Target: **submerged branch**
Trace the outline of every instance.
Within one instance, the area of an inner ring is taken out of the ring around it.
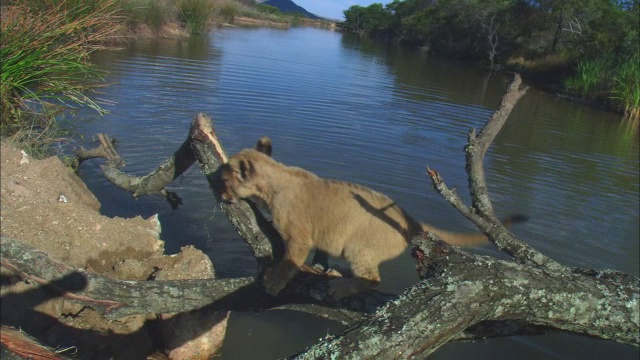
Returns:
[[[77,151],[76,156],[80,162],[88,159],[97,158],[103,158],[107,161],[100,166],[103,173],[108,180],[115,185],[129,192],[133,193],[134,198],[145,195],[158,195],[166,198],[174,209],[182,202],[177,195],[166,190],[165,186],[184,173],[195,161],[190,145],[190,138],[184,141],[178,150],[170,157],[161,164],[157,169],[146,175],[141,177],[129,175],[119,170],[124,165],[124,161],[116,150],[112,140],[105,134],[98,134],[100,145],[96,148],[89,150]]]

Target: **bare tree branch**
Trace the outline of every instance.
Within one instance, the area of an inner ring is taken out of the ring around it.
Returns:
[[[428,169],[428,173],[436,190],[457,209],[476,224],[498,247],[504,249],[517,259],[518,263],[503,261],[463,252],[443,242],[423,237],[414,238],[414,255],[418,263],[417,269],[422,281],[409,289],[397,300],[391,302],[352,326],[336,337],[329,337],[293,358],[300,359],[315,359],[334,358],[349,359],[372,358],[424,358],[449,341],[460,340],[480,334],[487,336],[513,335],[517,333],[560,330],[609,339],[636,346],[640,346],[640,278],[610,270],[574,269],[565,267],[546,257],[517,239],[503,227],[493,213],[485,182],[482,160],[486,151],[524,91],[519,89],[520,77],[516,76],[500,106],[478,136],[472,130],[466,149],[469,186],[474,206],[467,207],[456,193],[446,186],[437,171]]]
[[[235,204],[229,204],[220,201],[218,167],[227,161],[227,156],[215,132],[211,119],[203,113],[198,113],[191,125],[190,136],[193,140],[193,150],[203,173],[206,177],[223,212],[229,219],[236,230],[245,242],[258,262],[259,270],[272,263],[274,258],[280,258],[284,250],[282,245],[283,241],[280,235],[264,217],[254,204],[249,201],[241,201]]]
[[[513,108],[518,101],[526,92],[529,88],[520,89],[521,81],[520,76],[516,74],[515,78],[508,88],[507,92],[502,100],[498,110],[494,112],[492,116],[482,129],[480,133],[476,138],[475,130],[472,130],[469,135],[468,143],[465,148],[466,160],[466,168],[469,175],[469,187],[472,197],[472,205],[473,209],[484,217],[484,215],[494,218],[492,206],[488,195],[488,191],[484,175],[483,161],[485,154],[493,140],[497,135],[508,118]]]
[[[82,150],[76,151],[76,156],[79,162],[94,158],[103,158],[108,160],[100,166],[103,173],[108,180],[115,185],[123,189],[132,193],[134,197],[146,195],[158,195],[167,199],[174,209],[182,202],[175,193],[167,191],[164,187],[182,174],[196,161],[190,146],[190,138],[186,139],[178,150],[154,171],[142,177],[128,175],[118,169],[124,166],[124,161],[115,148],[114,141],[105,134],[97,134],[100,144],[98,147],[90,150]]]
[[[436,190],[459,211],[481,229],[498,248],[505,251],[522,263],[548,267],[557,270],[568,270],[568,269],[517,239],[506,230],[494,213],[489,196],[484,173],[483,160],[490,145],[497,135],[508,118],[518,100],[527,92],[527,87],[520,89],[522,79],[516,74],[500,104],[499,108],[491,117],[477,136],[474,128],[470,131],[467,144],[465,148],[466,160],[466,167],[469,178],[468,184],[472,200],[471,208],[466,207],[461,199],[454,192],[449,189],[440,175],[435,171],[428,169],[428,173]]]
[[[423,359],[449,341],[461,340],[480,329],[488,330],[497,323],[487,322],[493,320],[501,321],[508,320],[502,334],[495,327],[493,335],[514,335],[521,331],[561,330],[609,339],[636,346],[640,345],[638,298],[639,279],[618,273],[611,276],[586,276],[568,273],[561,275],[551,270],[465,253],[443,242],[418,238],[415,253],[419,260],[418,270],[426,279],[409,289],[397,300],[390,302],[375,313],[354,324],[337,337],[329,337],[294,357],[296,359],[317,359],[410,358]],[[528,329],[512,327],[520,323],[530,324]],[[626,281],[613,280],[621,275]]]
[[[154,313],[174,313],[187,311],[206,306],[254,283],[254,278],[185,280],[173,281],[132,281],[114,280],[79,269],[74,269],[49,257],[46,253],[40,252],[14,239],[2,236],[2,266],[17,272],[25,278],[46,286],[70,300],[80,302],[101,312],[109,318],[117,318],[134,315]],[[256,293],[262,292],[258,289]]]
[[[569,32],[577,36],[581,36],[582,34],[582,28],[580,23],[577,17],[574,16],[574,18],[568,22],[568,27],[565,27],[561,30]]]

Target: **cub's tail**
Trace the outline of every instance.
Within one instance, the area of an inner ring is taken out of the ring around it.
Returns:
[[[427,232],[431,232],[441,239],[450,244],[463,247],[480,245],[488,243],[488,238],[483,234],[478,232],[468,233],[451,232],[434,227],[428,224],[421,223],[422,231]],[[530,218],[526,215],[522,214],[514,214],[505,218],[501,221],[504,226],[508,228],[513,224],[526,222]]]

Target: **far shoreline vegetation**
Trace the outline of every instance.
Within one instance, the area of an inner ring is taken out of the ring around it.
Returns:
[[[639,1],[589,0],[583,7],[581,0],[470,0],[466,1],[444,0],[396,0],[388,5],[374,4],[368,7],[354,6],[344,11],[343,29],[374,38],[382,38],[415,48],[427,49],[440,56],[485,63],[490,67],[522,72],[553,86],[561,86],[561,92],[582,98],[605,103],[610,110],[626,113],[626,117],[636,121],[640,116],[640,66],[638,23],[634,29],[632,17],[639,14]],[[288,27],[303,24],[325,27],[336,27],[332,21],[306,19],[298,15],[284,14],[274,7],[248,0],[0,0],[2,19],[0,39],[2,66],[0,133],[2,137],[29,149],[35,155],[44,156],[51,145],[65,140],[65,110],[87,106],[102,114],[105,110],[89,96],[92,91],[104,85],[102,75],[89,61],[90,54],[97,50],[121,47],[141,36],[186,36],[204,33],[214,27],[240,20],[260,26]]]
[[[344,11],[345,19],[343,28],[361,35],[395,42],[443,57],[478,63],[493,70],[505,70],[518,72],[541,88],[551,89],[565,96],[604,106],[611,111],[624,113],[626,118],[637,122],[640,118],[640,0],[403,0],[395,0],[387,5],[376,3],[366,7],[355,5]]]

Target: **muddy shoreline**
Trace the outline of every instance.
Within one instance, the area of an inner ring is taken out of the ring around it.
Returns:
[[[215,273],[212,263],[205,254],[191,246],[183,247],[178,255],[164,255],[164,243],[161,239],[161,226],[156,215],[144,219],[138,216],[130,219],[106,217],[100,214],[100,204],[79,177],[56,157],[38,160],[32,158],[19,149],[3,142],[1,148],[1,234],[21,241],[68,265],[114,279],[127,280],[172,280],[213,278]],[[73,347],[80,358],[105,359],[114,356],[118,358],[143,358],[155,351],[170,353],[178,348],[169,348],[166,341],[160,349],[156,339],[175,332],[186,324],[149,327],[149,320],[155,320],[156,314],[150,314],[151,318],[140,315],[108,321],[96,311],[57,294],[48,293],[39,285],[22,277],[3,266],[0,270],[3,280],[0,294],[2,298],[2,324],[24,331],[49,346],[56,348]],[[178,349],[184,353],[193,352],[194,344],[185,343]],[[174,360],[187,357],[174,355]],[[165,318],[170,318],[172,314],[164,314]]]

